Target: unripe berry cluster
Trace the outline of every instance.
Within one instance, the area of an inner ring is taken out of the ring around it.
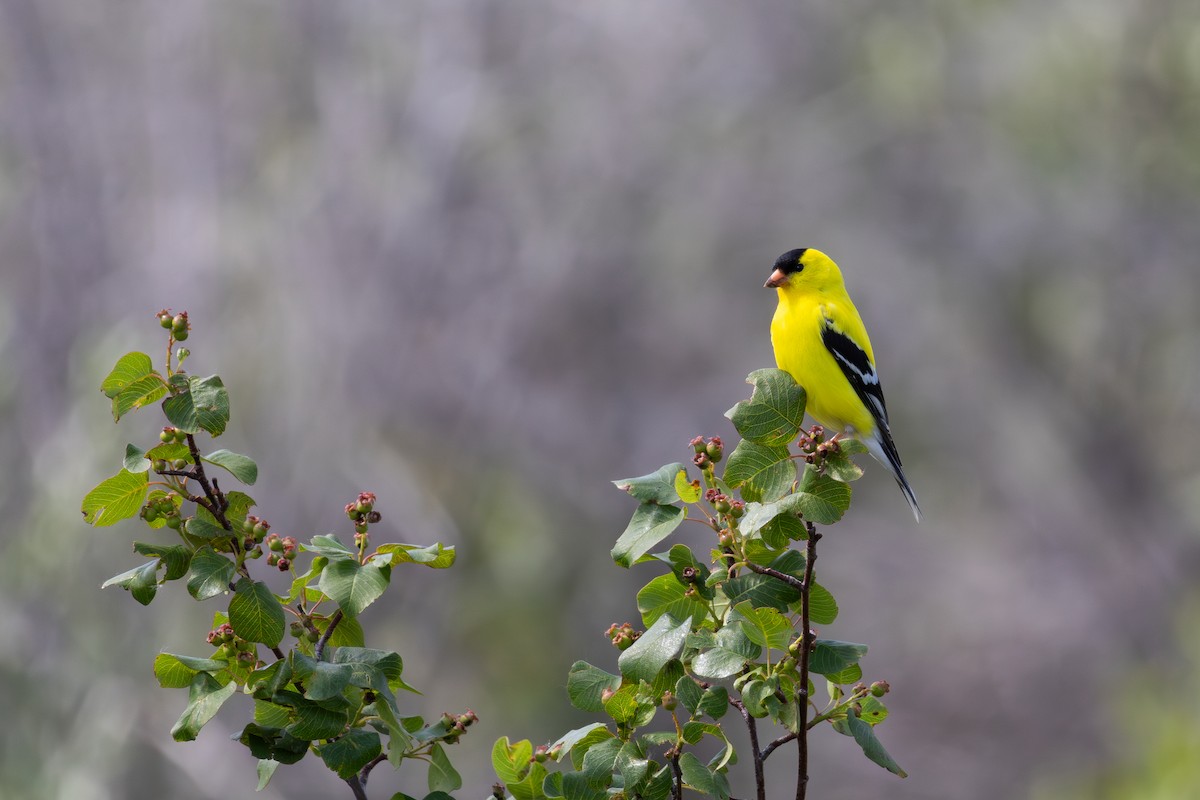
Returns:
[[[468,709],[463,713],[456,716],[445,711],[439,721],[448,728],[447,733],[443,735],[442,740],[448,744],[456,743],[459,739],[474,722],[478,721],[478,717],[474,711]]]
[[[170,492],[153,500],[149,501],[141,508],[140,515],[147,523],[152,523],[160,519],[164,520],[165,524],[173,530],[180,530],[182,523],[176,503],[179,496],[176,492]]]
[[[631,623],[627,622],[619,625],[616,623],[611,624],[605,633],[615,647],[622,651],[628,649],[641,635],[641,631],[636,630]]]
[[[532,762],[543,763],[550,759],[550,749],[549,745],[538,745],[534,750],[530,760]]]
[[[164,426],[160,434],[160,441],[165,444],[176,443],[186,443],[187,439],[187,435],[185,431],[179,429],[172,426]]]
[[[281,571],[287,571],[290,567],[296,553],[297,543],[293,536],[280,537],[272,532],[265,537],[264,542],[270,552],[267,559],[268,566],[275,566]]]
[[[715,436],[708,439],[698,436],[689,442],[694,451],[693,462],[699,469],[708,470],[712,465],[721,461],[723,457],[723,443],[720,437]]]
[[[743,501],[729,497],[713,487],[705,491],[705,500],[712,505],[718,513],[729,514],[735,518],[739,518],[744,515],[745,505]]]
[[[241,544],[247,558],[254,559],[260,558],[263,554],[262,547],[258,545],[270,527],[270,523],[254,515],[248,515],[239,526],[243,537]]]
[[[231,625],[224,623],[209,632],[206,638],[209,644],[218,647],[213,658],[222,659],[234,658],[244,664],[254,664],[257,660],[256,649],[254,644],[235,635]]]
[[[374,509],[376,495],[372,492],[365,491],[360,493],[355,501],[346,504],[344,509],[349,519],[354,522],[355,536],[355,543],[361,548],[365,548],[368,526],[381,520],[381,514]]]
[[[824,459],[829,453],[837,453],[840,449],[840,444],[837,435],[826,442],[824,428],[819,425],[815,425],[805,433],[801,435],[797,442],[798,447],[804,455],[804,462],[811,464]]]
[[[190,328],[187,311],[183,311],[178,314],[172,315],[169,309],[163,309],[156,315],[162,327],[171,331],[173,338],[177,341],[185,341],[188,337]]]
[[[320,640],[320,632],[313,627],[307,626],[302,621],[293,621],[290,625],[290,631],[293,637],[298,639],[305,638],[309,641],[314,643]]]
[[[163,473],[169,470],[185,470],[190,463],[188,458],[181,458],[170,461],[163,459],[153,459],[152,468],[159,473]],[[187,439],[187,433],[172,426],[165,426],[160,433],[159,438],[162,443],[167,444],[185,443]]]

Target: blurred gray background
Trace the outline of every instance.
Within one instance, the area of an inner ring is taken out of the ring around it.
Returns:
[[[101,581],[137,563],[128,542],[151,535],[133,523],[92,531],[78,517],[82,494],[118,468],[125,441],[150,441],[162,421],[150,410],[114,426],[98,384],[124,351],[162,352],[159,307],[191,312],[192,373],[220,373],[232,392],[233,423],[217,444],[253,456],[262,470],[252,494],[280,534],[350,533],[340,507],[363,488],[378,492],[388,540],[457,544],[461,561],[452,571],[397,570],[390,593],[363,615],[370,645],[399,649],[424,697],[406,698],[412,712],[473,707],[483,720],[451,754],[473,798],[490,790],[490,745],[501,735],[544,742],[593,719],[570,708],[563,687],[572,660],[616,664],[601,631],[612,621],[637,620],[633,593],[657,572],[616,568],[607,556],[633,505],[607,482],[686,458],[692,435],[736,436],[721,414],[749,391],[743,376],[772,362],[767,330],[775,299],[760,287],[779,252],[817,246],[836,257],[873,335],[898,444],[927,518],[917,527],[889,476],[872,462],[850,515],[823,540],[819,575],[843,608],[827,636],[870,644],[865,673],[893,684],[882,741],[912,776],[902,782],[866,761],[852,742],[823,729],[814,737],[813,798],[1101,797],[1103,776],[1121,769],[1135,787],[1119,797],[1185,797],[1150,785],[1200,762],[1194,613],[1200,505],[1200,34],[1194,2],[1105,0],[882,3],[571,2],[82,2],[4,0],[0,4],[0,561],[0,795],[6,798],[214,798],[251,795],[255,761],[229,739],[250,709],[234,702],[190,745],[169,741],[186,693],[156,688],[149,666],[159,649],[200,655],[216,600],[197,605],[175,584],[147,610]],[[346,788],[314,760],[281,769],[263,798],[350,797]],[[1179,756],[1145,772],[1137,737],[1170,724]],[[369,793],[422,792],[424,772],[378,770]],[[784,781],[794,768],[784,751],[770,762]]]

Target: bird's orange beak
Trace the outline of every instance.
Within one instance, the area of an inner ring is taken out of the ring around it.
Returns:
[[[775,269],[765,283],[763,288],[777,288],[787,281],[787,275],[778,269]]]

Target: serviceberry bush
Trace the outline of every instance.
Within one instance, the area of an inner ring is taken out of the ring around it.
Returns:
[[[156,316],[168,336],[163,371],[156,370],[149,355],[135,351],[122,356],[101,385],[117,422],[138,409],[159,404],[167,423],[148,448],[127,444],[121,469],[88,493],[81,504],[85,521],[99,528],[137,517],[148,528],[147,541],[133,541],[133,551],[147,560],[102,584],[124,588],[139,603],[149,606],[162,586],[178,581],[196,600],[217,605],[210,630],[196,632],[198,655],[159,653],[152,668],[161,687],[188,690],[187,704],[171,732],[176,741],[192,741],[225,703],[240,693],[253,717],[234,738],[258,760],[258,789],[264,788],[280,764],[294,764],[312,753],[347,783],[355,798],[363,800],[370,771],[386,760],[396,769],[416,761],[427,765],[429,800],[445,799],[462,784],[443,748],[456,742],[477,719],[473,712],[445,713],[431,722],[409,712],[396,693],[417,691],[402,679],[403,661],[398,653],[367,648],[359,614],[386,592],[393,569],[410,563],[443,570],[455,562],[454,547],[372,542],[371,526],[383,519],[375,493],[364,491],[344,506],[353,537],[346,543],[335,533],[314,536],[306,543],[273,530],[248,493],[221,488],[215,469],[250,487],[257,481],[258,467],[249,457],[222,448],[202,454],[201,439],[221,436],[230,418],[229,393],[219,376],[193,377],[182,367],[191,352],[176,345],[190,337],[188,313],[163,310]],[[287,574],[283,593],[276,593],[259,572]]]
[[[874,730],[889,714],[880,700],[890,691],[886,681],[862,682],[865,645],[820,637],[813,625],[832,625],[839,611],[834,597],[814,577],[817,543],[850,506],[850,485],[863,472],[849,457],[866,451],[858,441],[827,437],[819,426],[803,430],[806,394],[786,373],[771,368],[750,374],[753,395],[727,412],[742,439],[729,455],[720,436],[692,439],[691,467],[673,462],[646,476],[615,482],[639,503],[611,554],[619,566],[656,565],[661,571],[636,594],[642,625],[612,623],[605,635],[619,652],[616,674],[579,660],[570,669],[566,691],[575,708],[606,717],[543,746],[501,738],[492,750],[497,799],[668,800],[690,793],[730,799],[729,768],[739,757],[726,729],[731,722],[747,729],[756,798],[767,800],[763,764],[780,748],[794,744],[797,762],[795,797],[805,799],[809,772],[808,731],[824,724],[856,741],[870,760],[902,778],[905,774],[878,741]],[[444,713],[431,723],[402,709],[397,692],[416,692],[403,680],[400,654],[367,648],[358,615],[387,590],[394,567],[413,563],[441,569],[454,564],[453,547],[372,543],[371,526],[383,519],[374,493],[363,491],[343,507],[353,532],[348,544],[335,534],[315,535],[306,543],[276,532],[244,491],[222,489],[214,467],[249,487],[258,479],[252,459],[222,448],[202,455],[198,438],[222,435],[230,417],[229,395],[219,376],[196,378],[183,370],[190,328],[187,313],[156,315],[168,336],[163,372],[143,352],[125,354],[102,384],[116,420],[159,401],[167,422],[148,449],[127,444],[121,470],[88,493],[81,506],[86,522],[101,528],[138,516],[153,540],[132,543],[145,562],[107,581],[147,606],[163,585],[179,580],[197,601],[219,600],[202,655],[158,654],[152,668],[162,687],[189,690],[185,709],[171,733],[179,741],[191,740],[235,693],[251,697],[253,717],[234,738],[258,759],[258,788],[265,786],[280,764],[293,764],[312,752],[347,783],[355,798],[365,800],[370,771],[387,759],[398,770],[407,760],[426,763],[430,800],[447,800],[462,783],[445,752],[478,720],[474,712]],[[699,555],[683,543],[651,553],[687,520],[707,530],[707,551]],[[277,593],[251,569],[288,575],[287,592]],[[820,675],[827,691],[819,698],[812,677]]]
[[[867,646],[821,637],[812,625],[832,625],[839,611],[833,595],[813,578],[817,544],[824,535],[816,527],[835,524],[850,506],[851,483],[863,472],[849,457],[866,451],[860,442],[827,436],[819,426],[803,430],[806,394],[786,372],[768,368],[751,373],[752,396],[726,413],[743,439],[727,457],[720,437],[692,439],[692,464],[671,463],[646,476],[615,482],[639,503],[611,555],[620,566],[650,565],[661,571],[636,594],[644,631],[627,622],[610,626],[605,634],[619,651],[616,674],[580,660],[571,667],[566,687],[575,708],[606,717],[542,746],[500,738],[493,749],[493,767],[502,781],[494,789],[495,798],[593,800],[682,798],[684,791],[728,800],[732,796],[727,770],[739,757],[727,733],[729,723],[746,727],[755,780],[754,797],[783,796],[765,786],[764,763],[785,745],[797,750],[795,798],[805,798],[809,777],[807,732],[824,724],[856,741],[870,760],[902,778],[906,774],[879,743],[874,730],[889,714],[880,699],[890,690],[885,680],[864,684],[860,664]],[[683,543],[651,553],[686,520],[708,529],[708,546],[699,555]],[[818,698],[812,675],[824,678],[825,690]]]

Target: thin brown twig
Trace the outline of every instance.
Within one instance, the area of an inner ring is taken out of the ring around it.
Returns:
[[[350,787],[356,800],[368,800],[366,793],[359,777],[356,775],[350,778],[344,780]]]
[[[798,764],[796,800],[805,800],[808,780],[808,752],[807,731],[809,698],[808,693],[810,653],[814,642],[814,637],[810,627],[810,592],[813,581],[813,566],[817,557],[816,544],[820,537],[811,521],[805,524],[808,532],[803,583],[801,594],[801,618],[802,632],[799,665],[799,687],[797,691],[797,701],[799,705],[799,732],[796,738],[798,743]]]
[[[769,567],[765,567],[749,561],[743,564],[752,571],[756,573],[773,577],[788,584],[803,594],[805,591],[805,585],[803,580],[794,576]]]
[[[765,747],[762,752],[762,760],[764,761],[779,747],[797,738],[798,733],[790,732],[781,736],[774,740]]]
[[[746,724],[748,730],[754,767],[757,800],[766,800],[765,785],[765,780],[763,768],[765,757],[760,750],[756,720],[746,709],[744,703],[737,699],[731,697],[729,703],[740,712]]]
[[[670,762],[674,779],[672,789],[672,796],[673,800],[682,800],[683,792],[683,779],[680,764],[679,765],[680,753],[677,751],[670,756]]]
[[[361,786],[366,787],[370,772],[378,765],[388,758],[384,753],[380,753],[359,771],[358,776]]]
[[[333,632],[343,618],[343,612],[339,609],[330,617],[329,624],[316,645],[314,651],[314,656],[317,661],[323,660],[324,651],[329,640]]]
[[[215,481],[210,482],[204,469],[202,460],[193,434],[186,434],[190,454],[195,465],[191,475],[201,486],[211,506],[208,510],[226,531],[232,531],[232,526],[225,515],[227,504],[223,494],[217,486]]]

